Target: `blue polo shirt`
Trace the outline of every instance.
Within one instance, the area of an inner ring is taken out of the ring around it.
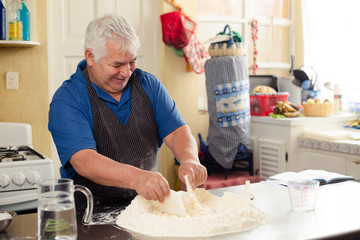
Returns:
[[[96,149],[96,143],[93,136],[93,122],[91,106],[85,80],[82,71],[86,66],[86,61],[84,59],[78,64],[76,72],[70,78],[63,83],[55,93],[50,106],[48,127],[51,133],[57,149],[62,165],[60,169],[61,178],[70,178],[75,175],[75,171],[68,162],[72,155],[83,149]],[[167,135],[186,123],[180,114],[174,102],[161,82],[154,76],[137,68],[134,73],[150,100],[153,110],[160,138],[158,145],[161,146],[163,140]],[[101,98],[124,125],[127,123],[131,110],[132,96],[131,85],[129,84],[125,87],[119,103],[109,95],[99,88],[93,83],[91,83],[99,98]]]

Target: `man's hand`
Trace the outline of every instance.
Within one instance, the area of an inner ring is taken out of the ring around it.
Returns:
[[[185,175],[188,175],[188,179],[190,184],[192,187],[196,187],[204,183],[207,178],[207,172],[206,168],[197,161],[193,160],[188,160],[190,161],[186,161],[182,162],[178,170],[178,174],[179,178],[182,182],[185,182]]]
[[[167,181],[161,174],[157,172],[147,171],[143,170],[136,178],[135,182],[133,186],[133,187],[138,194],[142,196],[146,199],[149,200],[158,200],[161,202],[163,202],[166,196],[170,195],[170,189],[169,185]]]
[[[165,197],[170,194],[170,188],[167,181],[160,173],[141,169],[127,164],[120,163],[98,153],[94,150],[90,149],[86,149],[78,152],[73,155],[70,161],[77,173],[99,184],[107,186],[126,188],[135,190],[140,195],[149,200],[155,200],[164,201]]]

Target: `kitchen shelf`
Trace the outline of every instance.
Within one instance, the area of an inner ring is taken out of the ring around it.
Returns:
[[[0,47],[30,47],[39,46],[40,44],[39,42],[33,41],[25,41],[7,40],[0,40]]]

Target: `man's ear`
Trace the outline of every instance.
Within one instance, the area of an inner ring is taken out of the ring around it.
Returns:
[[[88,48],[85,51],[85,58],[87,62],[87,65],[91,67],[91,66],[95,64],[95,60],[94,56],[92,52],[92,49]]]

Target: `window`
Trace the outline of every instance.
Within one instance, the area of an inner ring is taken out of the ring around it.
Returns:
[[[302,8],[302,12],[304,39],[304,59],[305,65],[312,65],[317,72],[320,83],[331,82],[334,84],[338,83],[341,85],[343,98],[343,108],[347,108],[347,102],[360,102],[360,79],[358,69],[360,61],[358,55],[360,52],[360,31],[358,25],[360,21],[360,16],[359,12],[360,6],[360,1],[356,0],[345,0],[341,1],[337,0],[303,0]]]
[[[258,22],[258,33],[257,48],[259,53],[257,61],[260,69],[290,69],[290,56],[293,52],[292,39],[292,17],[290,4],[290,0],[230,0],[226,1],[220,0],[199,0],[198,31],[199,39],[203,42],[219,33],[223,31],[226,24],[229,24],[233,30],[243,36],[243,40],[247,45],[247,49],[249,64],[252,65],[253,50],[253,43],[251,37],[251,27],[250,23],[255,18]]]
[[[253,44],[251,36],[251,21],[255,18],[258,22],[258,39],[256,43],[256,47],[258,51],[257,60],[258,67],[257,74],[271,74],[279,76],[287,76],[291,67],[290,59],[294,52],[293,39],[293,28],[294,14],[292,14],[291,0],[198,0],[198,37],[201,42],[205,42],[208,39],[223,31],[226,24],[230,25],[232,29],[240,34],[246,44],[249,68],[249,74],[253,74],[252,68],[253,60]],[[199,80],[199,110],[207,110],[206,103],[205,77],[203,73]]]

